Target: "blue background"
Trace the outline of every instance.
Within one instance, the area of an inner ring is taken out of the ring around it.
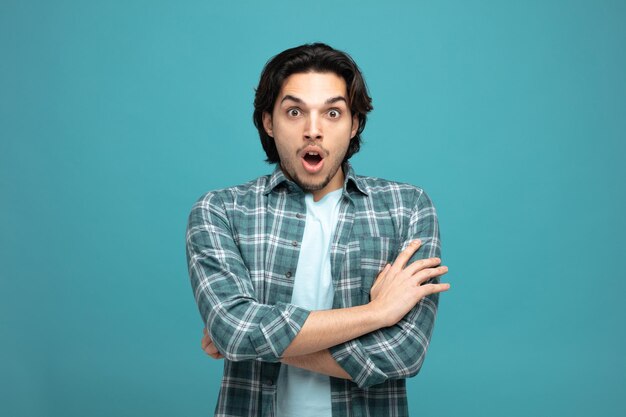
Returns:
[[[4,416],[212,416],[221,372],[221,361],[212,361],[200,351],[201,322],[188,281],[184,250],[185,225],[191,204],[206,190],[237,184],[270,172],[251,121],[253,92],[265,60],[284,49],[306,42],[323,41],[351,53],[365,74],[375,106],[364,134],[365,145],[352,162],[359,173],[412,183],[425,188],[438,208],[451,291],[443,296],[431,350],[420,374],[408,382],[411,414],[427,416],[622,416],[626,414],[625,265],[626,200],[624,167],[626,118],[626,3],[622,1],[453,1],[379,2],[55,1],[2,0],[0,7],[0,414]]]

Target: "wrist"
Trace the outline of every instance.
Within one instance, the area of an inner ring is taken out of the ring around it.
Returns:
[[[384,327],[388,327],[390,324],[387,323],[388,314],[386,314],[385,310],[381,304],[377,299],[374,299],[364,306],[367,308],[368,314],[371,318],[376,329],[377,330]]]

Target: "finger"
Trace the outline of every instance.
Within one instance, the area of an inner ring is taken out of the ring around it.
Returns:
[[[411,276],[423,269],[436,267],[440,265],[441,259],[436,257],[432,258],[421,259],[411,263],[410,265],[405,268],[405,272]]]
[[[212,343],[212,341],[209,334],[208,333],[208,332],[205,327],[203,333],[205,334],[201,340],[201,345],[202,349],[206,349],[204,348],[210,343]]]
[[[384,283],[386,279],[388,271],[390,270],[391,266],[390,264],[387,264],[378,276],[373,284],[370,289],[370,299],[375,298],[378,296],[379,289]]]
[[[202,348],[203,350],[213,342],[210,339],[204,338],[202,340]]]
[[[209,355],[213,355],[219,353],[218,349],[216,347],[213,343],[209,343],[204,349],[205,352]]]
[[[382,284],[383,280],[384,282],[385,277],[391,266],[390,264],[386,264],[382,271],[379,274],[375,280],[373,286],[372,284],[372,289],[376,286]]]
[[[217,352],[209,354],[210,357],[214,359],[223,359],[224,357],[224,355],[219,352]]]
[[[448,268],[445,266],[441,266],[434,268],[430,268],[424,269],[416,273],[413,277],[416,278],[418,285],[422,285],[423,284],[431,279],[444,275],[448,272]]]
[[[444,283],[440,284],[426,284],[419,287],[419,288],[423,295],[422,298],[432,294],[444,292],[449,290],[450,288],[450,284],[448,283]]]
[[[406,264],[413,254],[418,250],[421,245],[421,240],[418,239],[413,241],[401,252],[393,263],[392,268],[398,271],[403,270]]]
[[[207,355],[212,356],[220,353],[219,352],[214,346],[210,346],[206,348],[205,347],[204,351]]]

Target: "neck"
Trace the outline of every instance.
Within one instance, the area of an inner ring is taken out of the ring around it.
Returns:
[[[327,193],[334,191],[343,187],[345,176],[343,171],[343,167],[339,167],[336,174],[334,176],[330,181],[325,187],[319,190],[312,191],[314,201],[318,201],[322,199]]]

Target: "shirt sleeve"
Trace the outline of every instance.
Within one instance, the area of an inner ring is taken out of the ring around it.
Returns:
[[[208,193],[193,206],[189,218],[186,237],[186,251],[191,284],[200,313],[212,340],[219,351],[229,360],[236,361],[257,359],[270,362],[277,362],[284,351],[301,329],[310,312],[294,305],[285,303],[270,305],[259,303],[256,296],[249,273],[233,235],[222,199],[218,194]]]
[[[409,313],[395,325],[378,330],[329,349],[331,354],[338,363],[352,378],[357,385],[362,388],[379,384],[387,380],[412,377],[418,373],[423,363],[433,330],[438,303],[438,294],[431,294],[420,301]],[[409,264],[417,260],[432,257],[441,257],[441,249],[438,224],[436,212],[429,197],[421,190],[412,212],[407,235],[403,244],[402,250],[412,241],[419,238],[422,242],[421,246],[408,262]],[[427,282],[439,282],[438,277]]]

